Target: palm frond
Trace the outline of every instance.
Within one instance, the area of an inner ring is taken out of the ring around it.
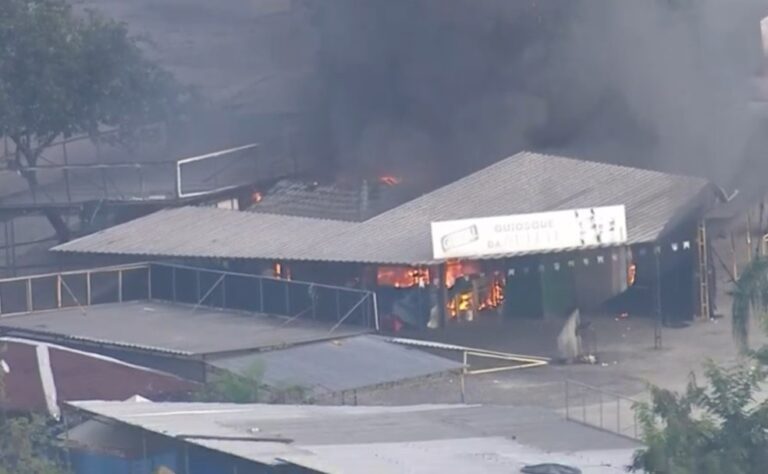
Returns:
[[[749,350],[749,329],[755,312],[765,323],[768,306],[768,258],[762,256],[755,259],[748,264],[734,284],[732,308],[732,332],[735,340],[741,351],[745,352]]]

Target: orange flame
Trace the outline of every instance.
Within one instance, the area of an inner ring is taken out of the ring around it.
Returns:
[[[398,177],[390,175],[384,175],[379,178],[379,181],[384,184],[388,186],[395,186],[401,183],[402,179]]]

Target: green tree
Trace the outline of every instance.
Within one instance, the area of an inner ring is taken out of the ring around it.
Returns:
[[[45,418],[37,415],[18,416],[8,417],[4,409],[0,416],[0,474],[63,474],[67,472],[58,460],[60,452],[55,445],[55,437]],[[4,370],[0,367],[0,404],[4,403],[5,399]],[[0,345],[0,362],[4,351],[4,346]]]
[[[58,458],[59,451],[55,444],[55,437],[48,425],[47,420],[40,416],[32,415],[28,416],[20,416],[4,419],[0,425],[0,474],[63,474],[67,472]]]
[[[735,340],[742,352],[749,351],[749,330],[753,318],[757,316],[764,321],[768,321],[766,317],[768,308],[768,258],[760,255],[749,263],[735,282],[732,294],[732,329]]]
[[[767,376],[759,363],[753,365],[726,370],[709,363],[705,371],[707,382],[706,386],[699,386],[693,376],[684,394],[678,394],[657,388],[652,388],[652,400],[650,404],[639,404],[636,408],[643,430],[643,441],[647,447],[637,452],[630,469],[653,474],[753,474],[764,473],[768,462],[768,400],[756,401],[757,393]]]
[[[228,371],[216,372],[202,390],[194,395],[194,400],[204,402],[239,403],[305,403],[307,399],[307,391],[302,387],[293,385],[279,386],[268,386],[263,381],[263,367],[259,364],[254,364],[239,375]]]
[[[635,471],[643,471],[654,474],[708,474],[723,473],[744,474],[763,473],[768,462],[768,401],[761,393],[766,377],[765,365],[768,361],[768,346],[753,352],[749,350],[749,329],[755,316],[768,322],[768,258],[759,255],[745,267],[738,279],[734,280],[732,311],[732,330],[735,341],[744,356],[739,367],[731,369],[720,368],[709,362],[705,371],[707,384],[700,386],[693,377],[685,392],[679,394],[653,387],[651,404],[641,404],[636,407],[643,429],[643,440],[647,447],[637,452],[631,468]]]
[[[102,17],[93,11],[75,12],[65,0],[3,0],[0,4],[0,134],[14,143],[17,153],[6,165],[25,177],[34,193],[38,183],[35,169],[45,149],[58,138],[84,134],[96,137],[100,127],[117,128],[117,140],[129,144],[142,128],[177,116],[188,97],[184,88],[179,87],[171,75],[145,56],[139,39],[131,36],[125,25]],[[48,215],[60,238],[66,238],[66,229],[58,216]]]

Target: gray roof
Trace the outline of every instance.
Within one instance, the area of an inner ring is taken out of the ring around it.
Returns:
[[[258,314],[249,314],[201,307],[195,310],[190,306],[153,302],[128,302],[122,303],[93,305],[85,308],[85,315],[80,308],[68,308],[0,318],[0,332],[9,335],[64,341],[68,340],[98,343],[124,347],[185,355],[201,355],[242,350],[266,349],[361,334],[368,330],[343,326],[329,334],[330,325],[295,319],[286,325],[284,319]]]
[[[453,473],[476,472],[499,473],[518,473],[525,464],[559,462],[578,466],[587,474],[619,473],[630,460],[634,444],[622,438],[566,421],[558,414],[535,408],[506,406],[427,405],[394,407],[348,407],[125,402],[75,402],[69,404],[88,412],[169,437],[182,438],[188,442],[266,465],[295,464],[324,472],[343,473],[360,472],[360,465],[369,473],[427,473],[436,472]]]
[[[56,251],[155,256],[190,257],[292,259],[310,258],[322,249],[314,246],[311,242],[331,242],[356,224],[347,222],[270,214],[252,213],[205,207],[187,207],[162,211],[122,224],[56,247]]]
[[[506,159],[459,180],[360,223],[356,223],[194,208],[165,211],[58,246],[53,250],[75,252],[163,256],[274,259],[385,263],[428,263],[433,261],[430,231],[430,222],[624,204],[626,208],[629,244],[652,242],[659,238],[681,215],[700,203],[702,192],[709,186],[706,180],[627,167],[525,152]],[[195,236],[191,238],[187,235],[193,227]]]
[[[261,201],[250,208],[254,212],[349,221],[359,221],[363,215],[362,202],[362,191],[355,188],[329,184],[321,184],[309,183],[287,180],[282,180],[274,185],[263,197]]]
[[[337,340],[320,342],[292,347],[283,350],[236,356],[208,361],[214,366],[237,373],[245,373],[254,366],[264,367],[263,382],[273,386],[290,385],[305,387],[318,395],[381,385],[461,369],[461,363],[419,350],[392,343],[381,337],[366,335]]]

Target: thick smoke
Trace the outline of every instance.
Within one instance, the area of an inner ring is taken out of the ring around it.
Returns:
[[[316,34],[315,73],[307,83],[304,102],[311,111],[306,128],[314,131],[315,151],[345,168],[355,165],[377,169],[406,169],[414,163],[425,163],[443,179],[449,179],[525,148],[672,171],[701,174],[726,183],[747,153],[754,123],[748,112],[750,81],[760,71],[760,9],[768,15],[767,0],[654,0],[632,1],[602,0],[331,0],[303,2]]]

